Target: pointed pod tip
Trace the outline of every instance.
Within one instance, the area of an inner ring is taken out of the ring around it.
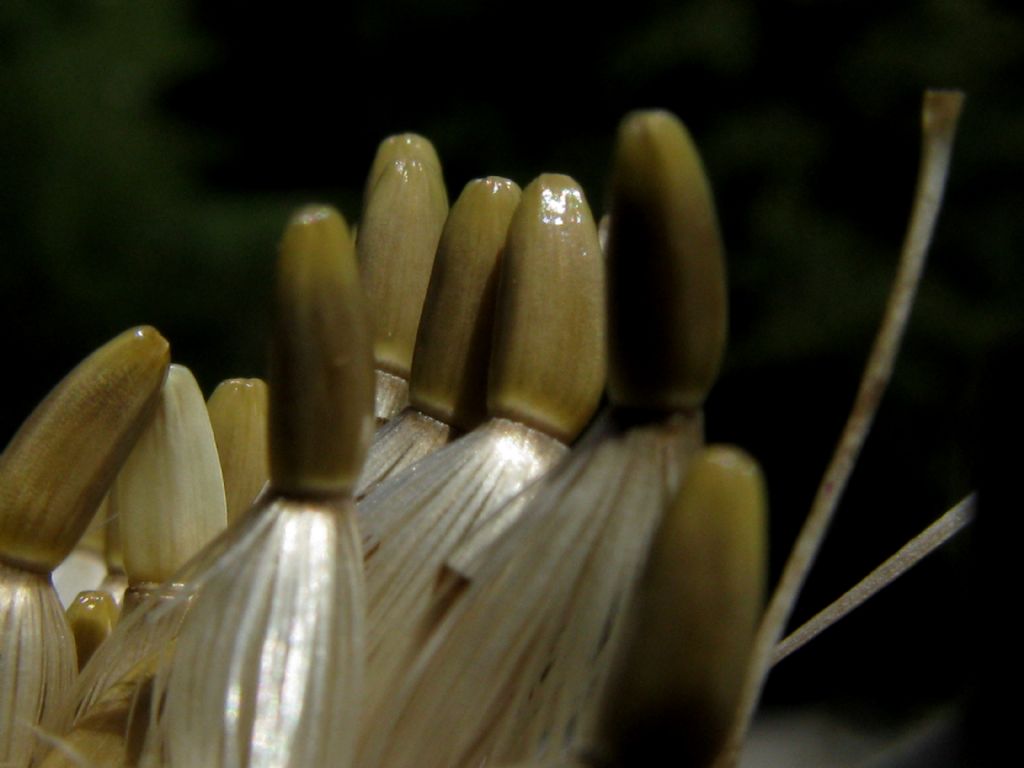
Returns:
[[[758,486],[763,486],[763,475],[759,464],[752,456],[742,449],[731,445],[715,444],[705,447],[698,458],[700,463],[706,465],[708,469],[745,485]]]
[[[165,392],[169,390],[176,391],[183,391],[186,389],[193,389],[198,390],[198,383],[189,368],[179,363],[171,363],[169,366],[167,376],[165,383]]]
[[[518,184],[507,178],[495,176],[487,176],[472,180],[466,184],[464,190],[476,187],[480,187],[486,189],[492,194],[501,194],[511,192],[521,195],[521,190]]]
[[[280,247],[282,256],[298,251],[307,251],[312,248],[329,251],[341,249],[343,239],[351,245],[351,237],[346,224],[340,213],[329,205],[311,204],[301,208],[290,217],[286,226]]]
[[[156,328],[150,325],[140,325],[126,331],[125,334],[147,344],[159,345],[169,350],[169,344]]]
[[[668,110],[659,108],[633,110],[626,114],[621,121],[619,139],[626,142],[632,137],[638,137],[653,136],[655,142],[659,133],[675,134],[681,129],[685,131],[685,125],[676,115]]]
[[[112,357],[121,357],[126,361],[134,359],[143,365],[147,363],[155,368],[166,370],[170,364],[170,345],[166,338],[155,328],[149,325],[140,325],[126,331],[113,339],[100,350],[108,348]]]
[[[214,402],[215,396],[218,400],[222,397],[265,397],[267,389],[266,382],[258,378],[230,378],[222,381],[210,396],[210,402]]]
[[[421,135],[409,132],[388,136],[378,145],[365,186],[365,193],[367,197],[379,179],[383,169],[393,162],[419,161],[440,168],[440,162],[437,152],[430,140]]]
[[[329,205],[319,204],[314,203],[306,205],[297,210],[291,217],[288,224],[289,227],[314,225],[320,222],[331,220],[340,221],[341,217],[339,213]]]

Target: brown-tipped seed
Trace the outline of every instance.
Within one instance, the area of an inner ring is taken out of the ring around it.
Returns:
[[[68,607],[66,614],[73,633],[77,652],[78,670],[82,669],[102,642],[107,638],[117,620],[119,612],[117,604],[109,592],[98,590],[81,591]]]
[[[223,478],[227,509],[227,522],[232,523],[246,512],[269,479],[267,424],[268,393],[266,384],[260,378],[226,380],[217,387],[208,400],[207,407],[216,442]]]
[[[337,212],[327,206],[310,206],[299,211],[289,222],[280,248],[275,293],[275,310],[270,365],[269,423],[271,484],[280,493],[300,496],[351,492],[357,480],[373,429],[374,381],[369,330],[359,274],[345,222]]]
[[[609,292],[609,399],[617,405],[662,410],[692,409],[701,406],[718,372],[726,340],[727,310],[724,257],[712,195],[697,151],[684,125],[668,111],[630,113],[619,127],[612,172],[610,224],[607,249]]]
[[[636,597],[632,628],[607,698],[604,723],[614,765],[707,765],[720,749],[735,712],[764,600],[767,564],[766,498],[763,479],[757,464],[747,454],[730,446],[711,446],[696,455],[676,500],[670,505],[657,533]]]
[[[488,408],[491,415],[519,421],[570,443],[593,416],[605,383],[605,335],[604,268],[593,217],[581,188],[568,176],[545,174],[534,180],[522,193],[522,200],[510,224],[501,273],[488,384]]]
[[[0,457],[0,558],[29,568],[48,572],[61,562],[79,540],[122,462],[153,412],[169,363],[169,345],[152,327],[140,327],[122,333],[87,357],[56,386],[23,424]]]
[[[110,491],[112,502],[119,512],[125,570],[131,583],[161,583],[171,578],[178,569],[227,526],[223,482],[213,433],[202,392],[191,372],[183,366],[171,365],[156,412],[120,471]]]
[[[418,330],[410,384],[410,402],[417,409],[450,425],[467,431],[484,419],[486,411],[486,382],[492,335],[499,266],[510,221],[521,197],[521,189],[513,182],[503,178],[490,177],[469,182],[453,206],[446,222],[438,248]]]
[[[409,378],[417,330],[436,249],[448,211],[447,197],[439,166],[414,159],[400,159],[385,165],[368,199],[360,225],[358,244],[359,263],[374,330],[374,355],[377,368],[405,379]]]
[[[424,137],[414,133],[403,133],[388,137],[379,144],[365,183],[363,196],[364,212],[373,190],[380,178],[384,169],[396,161],[417,161],[429,166],[435,166],[440,172],[440,162],[435,149],[430,141]]]

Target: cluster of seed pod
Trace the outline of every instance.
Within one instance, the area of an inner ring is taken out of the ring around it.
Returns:
[[[357,236],[330,206],[308,206],[292,216],[281,241],[274,297],[269,386],[255,380],[224,382],[206,404],[189,370],[170,363],[167,343],[151,328],[129,330],[94,353],[62,381],[19,431],[0,460],[0,765],[291,766],[460,766],[556,763],[588,765],[710,764],[724,752],[747,679],[766,587],[766,501],[756,462],[733,446],[705,446],[702,406],[718,372],[726,338],[725,266],[713,201],[696,149],[679,119],[660,111],[627,115],[620,127],[611,171],[609,225],[602,238],[580,186],[566,176],[543,174],[524,188],[494,176],[469,182],[449,211],[440,162],[428,140],[405,134],[383,142],[371,167]],[[108,530],[106,579],[75,599],[64,618],[49,573],[69,554],[94,516]]]

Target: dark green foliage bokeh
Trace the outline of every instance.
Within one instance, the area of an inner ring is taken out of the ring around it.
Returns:
[[[969,94],[944,211],[904,354],[836,527],[800,610],[806,615],[844,590],[971,487],[966,442],[976,369],[1020,310],[1023,261],[1019,186],[1024,168],[1024,110],[1017,91],[1024,78],[1024,23],[1011,2],[942,0],[891,3],[725,0],[629,2],[613,13],[593,5],[473,4],[456,0],[356,5],[302,2],[259,8],[240,2],[5,0],[0,6],[0,295],[7,333],[1,434],[5,441],[48,388],[89,350],[131,324],[154,323],[171,340],[175,359],[192,367],[207,393],[225,376],[262,375],[268,289],[276,241],[289,209],[311,198],[331,202],[355,219],[361,185],[377,142],[389,133],[415,129],[436,142],[452,198],[471,177],[498,173],[524,184],[541,171],[568,172],[581,182],[599,213],[615,123],[630,108],[670,107],[688,123],[706,157],[730,259],[731,345],[720,384],[708,404],[708,437],[742,444],[763,462],[769,477],[774,521],[773,573],[805,510],[850,404],[894,268],[916,176],[920,93],[930,86],[961,87]],[[841,629],[790,667],[860,651],[832,671],[836,689],[867,697],[937,633],[955,643],[960,561],[954,546]],[[896,708],[917,702],[906,689],[951,691],[928,676],[927,658],[887,702]],[[897,622],[891,633],[877,633],[877,622]]]

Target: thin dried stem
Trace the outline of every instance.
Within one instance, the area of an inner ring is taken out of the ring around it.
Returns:
[[[929,555],[969,524],[974,519],[975,495],[971,494],[960,501],[847,592],[784,639],[776,646],[771,663],[775,665],[844,617]]]
[[[890,377],[913,303],[940,208],[949,167],[956,127],[963,100],[963,92],[930,90],[925,93],[922,114],[922,156],[911,219],[901,253],[898,272],[891,291],[883,320],[865,369],[854,404],[838,445],[820,485],[809,514],[794,546],[760,627],[734,729],[719,763],[725,765],[735,764],[771,667],[776,646],[781,638],[799,593],[812,566],[867,435]]]

